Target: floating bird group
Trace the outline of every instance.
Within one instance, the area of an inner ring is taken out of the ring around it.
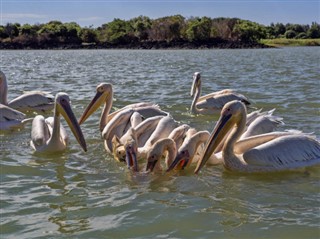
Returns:
[[[260,109],[247,114],[247,108],[251,103],[248,98],[241,94],[228,89],[201,96],[201,76],[199,72],[194,72],[191,93],[193,99],[190,109],[192,114],[216,114],[221,111],[220,116],[211,134],[205,130],[199,131],[195,128],[183,123],[177,122],[169,112],[164,111],[157,105],[152,102],[140,102],[131,104],[112,112],[113,100],[113,86],[108,83],[101,83],[96,88],[96,93],[77,121],[71,107],[69,96],[65,93],[60,92],[54,97],[50,94],[38,91],[26,93],[14,100],[8,102],[7,97],[8,88],[5,74],[0,71],[0,130],[6,130],[22,126],[27,123],[32,121],[30,145],[36,153],[53,153],[66,150],[69,139],[65,129],[60,122],[60,114],[65,119],[77,141],[85,152],[87,149],[85,138],[80,127],[99,107],[103,106],[99,122],[99,129],[106,153],[114,157],[116,161],[127,166],[131,170],[137,172],[167,172],[180,170],[196,167],[194,172],[198,174],[205,164],[222,165],[226,170],[245,173],[271,172],[301,168],[320,164],[320,144],[314,135],[295,130],[281,131],[276,131],[277,126],[284,124],[281,118],[273,115],[275,109],[265,112]],[[47,112],[53,110],[53,117],[46,118],[42,115],[37,115],[33,118],[26,118],[26,112]]]

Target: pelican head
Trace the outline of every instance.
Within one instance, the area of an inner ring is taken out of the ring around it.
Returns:
[[[196,175],[205,164],[208,160],[212,154],[219,145],[226,135],[234,126],[239,127],[241,120],[246,120],[246,117],[243,117],[243,115],[246,115],[246,108],[244,104],[240,101],[235,101],[237,100],[226,103],[221,112],[220,117],[215,126],[206,145],[204,153],[202,157],[199,161],[195,170]]]
[[[163,149],[159,147],[152,147],[152,148],[147,154],[147,160],[146,171],[148,171],[152,172],[161,158],[163,154]]]
[[[171,164],[168,168],[167,172],[175,168],[178,169],[183,169],[189,165],[193,162],[198,150],[198,147],[207,141],[209,137],[209,132],[207,131],[200,131],[188,137],[188,135],[180,147],[174,161]]]
[[[196,89],[200,89],[201,85],[201,76],[200,72],[195,72],[193,76],[193,83],[191,89],[190,95],[193,97],[196,91]]]
[[[87,152],[87,148],[85,140],[83,134],[75,116],[71,108],[70,100],[69,96],[65,93],[59,92],[56,96],[55,101],[55,105],[56,109],[55,110],[56,114],[60,114],[64,117],[76,139],[85,152],[86,150]]]
[[[112,139],[112,147],[113,155],[116,160],[120,162],[125,162],[126,154],[125,148],[123,144],[120,141],[119,137],[116,135],[114,135]]]
[[[125,160],[127,164],[128,168],[133,168],[133,171],[137,172],[138,170],[137,155],[138,151],[138,147],[136,142],[133,138],[132,140],[128,140],[124,145],[125,151]]]
[[[81,124],[92,114],[104,103],[109,99],[113,100],[112,99],[113,95],[112,85],[107,83],[100,83],[96,88],[96,94],[92,100],[86,108],[79,120],[79,124]]]
[[[175,168],[180,170],[181,169],[183,170],[189,163],[190,162],[192,161],[191,156],[188,150],[189,149],[184,149],[180,150],[179,148],[179,150],[176,157],[169,167],[168,166],[167,172],[168,172]]]

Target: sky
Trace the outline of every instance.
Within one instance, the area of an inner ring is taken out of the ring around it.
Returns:
[[[32,24],[45,23],[53,20],[57,20],[64,23],[69,22],[75,22],[83,27],[87,26],[98,27],[106,23],[110,22],[115,18],[119,18],[124,20],[128,20],[141,15],[149,17],[152,19],[179,14],[186,18],[193,17],[201,17],[206,16],[211,18],[222,17],[234,17],[259,23],[267,26],[273,23],[282,23],[307,24],[311,25],[312,22],[320,23],[320,0],[302,0],[298,1],[288,0],[191,0],[167,0],[163,1],[155,0],[64,0],[0,0],[0,25],[4,25],[8,23]]]

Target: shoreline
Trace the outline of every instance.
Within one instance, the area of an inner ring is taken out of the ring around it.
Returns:
[[[251,49],[270,48],[274,48],[273,46],[269,46],[265,44],[253,42],[240,42],[226,41],[214,42],[216,41],[200,42],[174,41],[170,42],[162,41],[152,42],[133,42],[122,44],[112,44],[108,43],[103,44],[89,43],[75,44],[71,43],[41,44],[24,44],[12,42],[2,42],[0,45],[0,50],[50,50],[85,49],[128,49],[153,50],[160,49],[158,50],[173,49],[213,49]]]

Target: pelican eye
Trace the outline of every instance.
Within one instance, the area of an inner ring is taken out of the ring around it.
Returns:
[[[67,102],[68,101],[64,98],[62,98],[60,102],[63,104],[66,104]]]
[[[104,90],[103,86],[99,87],[98,90],[99,92],[103,92]]]

